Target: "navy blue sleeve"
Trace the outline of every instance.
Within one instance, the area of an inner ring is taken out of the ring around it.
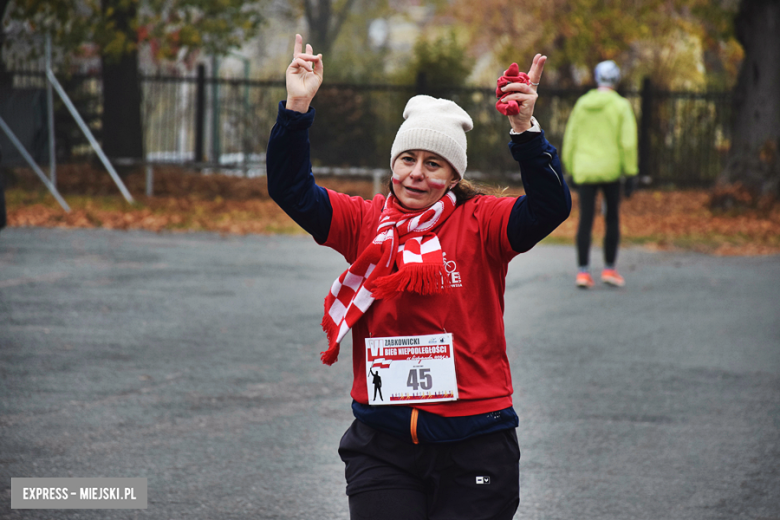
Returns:
[[[279,105],[277,121],[272,130],[267,148],[266,157],[267,178],[269,195],[289,216],[319,243],[324,243],[328,237],[333,211],[327,191],[316,184],[311,170],[310,149],[308,130],[314,121],[315,111],[312,107],[304,114],[286,109],[286,102],[282,101]]]
[[[571,209],[571,194],[562,174],[561,164],[556,149],[546,140],[543,131],[529,140],[528,132],[513,136],[509,146],[514,158],[519,164],[526,195],[519,197],[513,206],[507,226],[508,239],[514,251],[521,253],[527,251],[548,235],[569,216]]]

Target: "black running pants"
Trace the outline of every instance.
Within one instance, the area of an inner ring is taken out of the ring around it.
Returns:
[[[592,230],[595,213],[595,206],[598,189],[603,192],[606,207],[604,249],[604,259],[606,265],[615,265],[620,236],[619,221],[620,185],[619,181],[609,183],[589,184],[578,184],[580,215],[577,237],[578,266],[583,267],[589,265],[589,258]]]

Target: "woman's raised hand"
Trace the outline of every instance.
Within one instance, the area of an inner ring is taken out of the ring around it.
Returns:
[[[532,125],[531,120],[538,95],[536,91],[540,82],[547,57],[540,54],[536,54],[528,74],[531,84],[519,83],[511,83],[505,86],[502,90],[507,94],[501,99],[508,100],[513,100],[517,101],[521,111],[516,115],[508,116],[512,128],[515,132],[520,133],[529,129]]]
[[[303,46],[303,39],[300,34],[296,34],[293,59],[286,71],[287,109],[303,113],[307,113],[311,101],[317,92],[323,80],[323,69],[322,54],[314,55],[310,44],[306,44],[306,53],[302,52]]]

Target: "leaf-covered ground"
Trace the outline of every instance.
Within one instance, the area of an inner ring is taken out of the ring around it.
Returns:
[[[154,231],[214,231],[227,234],[267,233],[304,233],[269,199],[265,178],[250,179],[224,175],[203,175],[172,168],[156,168],[154,174],[154,197],[145,197],[145,177],[142,171],[126,176],[126,184],[136,200],[134,204],[126,203],[108,174],[103,170],[82,165],[63,165],[58,168],[58,187],[73,211],[65,213],[32,173],[21,169],[12,171],[6,194],[9,226],[74,227],[100,227],[112,229],[144,229]],[[721,255],[759,255],[780,253],[780,207],[767,212],[744,212],[737,214],[712,213],[708,208],[709,193],[705,190],[668,191],[641,190],[623,202],[621,213],[621,231],[623,244],[638,244],[657,249],[685,249]],[[371,180],[324,178],[317,181],[326,187],[367,198],[373,195]],[[575,192],[572,215],[546,240],[561,243],[573,243],[578,221],[577,197]],[[603,219],[597,217],[594,229],[594,242],[598,244],[603,233]],[[510,188],[505,194],[521,194],[521,190]]]

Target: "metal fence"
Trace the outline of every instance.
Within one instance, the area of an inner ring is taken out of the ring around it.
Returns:
[[[202,67],[195,77],[142,76],[144,138],[146,161],[191,164],[223,169],[230,168],[250,176],[263,175],[266,143],[276,118],[278,102],[286,97],[284,81],[262,81],[239,79],[207,78]],[[505,118],[494,109],[494,89],[480,88],[461,88],[444,91],[413,86],[334,84],[325,83],[313,101],[318,114],[310,133],[313,165],[320,171],[340,169],[362,172],[388,168],[391,143],[402,120],[403,107],[410,96],[420,92],[451,99],[467,110],[474,120],[474,129],[468,133],[469,170],[497,180],[519,180],[516,164],[506,149],[509,128]],[[647,81],[641,91],[621,92],[632,104],[639,124],[640,142],[640,174],[656,185],[707,186],[713,183],[724,164],[730,141],[731,95],[727,92],[701,93],[655,91]],[[547,139],[560,150],[566,123],[575,102],[586,90],[559,90],[541,88],[535,114],[545,130]],[[100,111],[101,85],[98,77],[74,76],[64,82],[69,93],[84,112],[96,135],[100,135]],[[78,138],[63,113],[57,120],[58,156],[73,159],[92,152]],[[24,73],[17,78],[16,87],[40,88],[43,80],[33,73]]]

